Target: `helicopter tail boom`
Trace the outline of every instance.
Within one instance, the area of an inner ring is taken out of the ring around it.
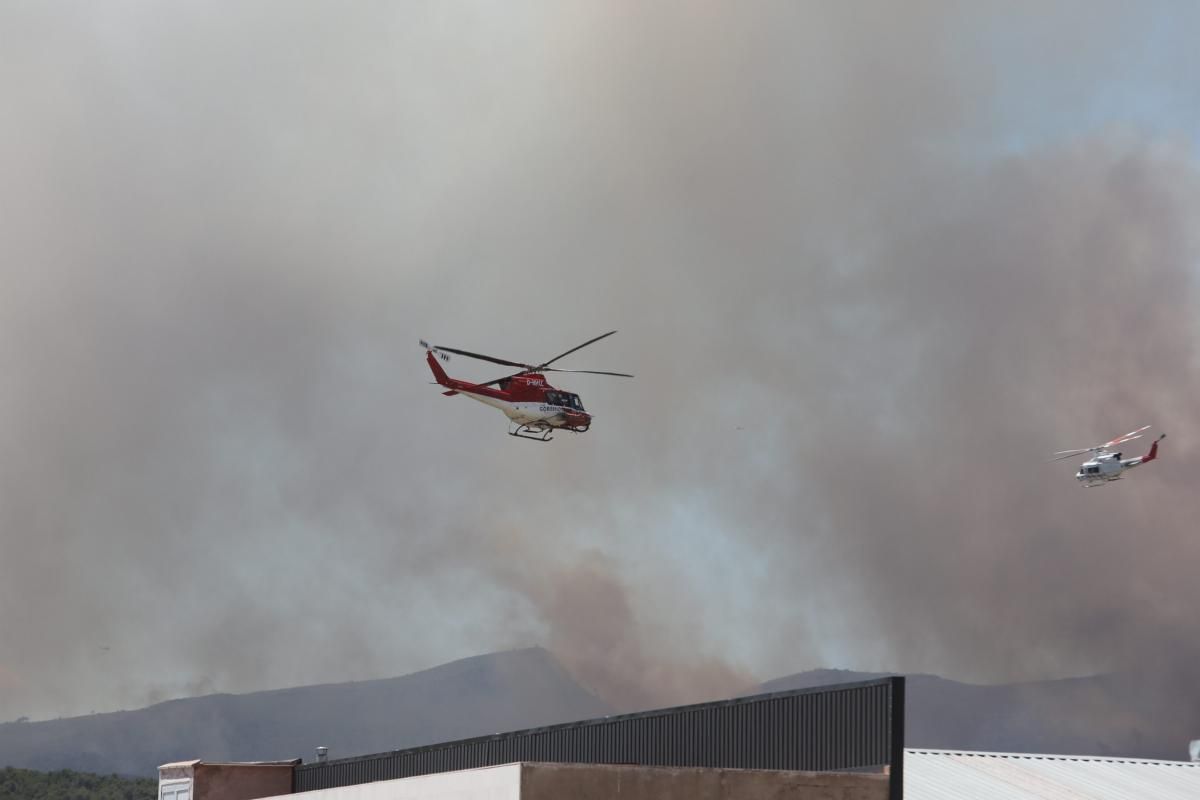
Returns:
[[[1154,440],[1149,451],[1145,455],[1120,462],[1124,468],[1132,468],[1147,463],[1156,459],[1158,454],[1158,444],[1167,435],[1164,433]]]
[[[427,361],[438,384],[445,386],[453,390],[452,381],[441,366],[433,349],[427,350]]]
[[[1155,460],[1157,457],[1158,444],[1165,437],[1165,433],[1159,436],[1153,443],[1148,453],[1142,457],[1139,463],[1142,464]]]
[[[449,359],[436,348],[428,348],[427,353],[427,361],[437,383],[446,388],[442,395],[449,396],[454,396],[460,393],[467,393],[476,399],[483,397],[502,399],[506,397],[504,393],[490,388],[486,385],[474,384],[467,381],[451,378],[445,371],[439,362],[439,358]]]

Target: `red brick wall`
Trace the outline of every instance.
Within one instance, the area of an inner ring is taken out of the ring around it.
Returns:
[[[193,796],[194,800],[248,800],[292,793],[292,765],[200,764],[195,767]]]

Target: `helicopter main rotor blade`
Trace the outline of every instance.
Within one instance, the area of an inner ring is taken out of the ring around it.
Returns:
[[[1141,438],[1141,434],[1152,426],[1148,425],[1116,438],[1106,443],[1102,446],[1107,447],[1137,438]]]
[[[483,387],[498,384],[504,381],[521,375],[528,374],[531,370],[523,370],[523,371],[492,380],[487,382],[477,384],[475,385]]]
[[[524,370],[532,369],[532,365],[497,358],[458,349],[441,346],[434,346],[436,350],[442,351],[502,365],[520,368]]]
[[[580,373],[616,376],[633,378],[633,375],[622,373],[604,371],[559,369],[550,367],[536,370],[542,372]],[[483,383],[475,384],[478,386],[490,386],[512,378],[527,374],[535,370],[524,370],[520,372],[515,373]]]
[[[1055,461],[1080,455],[1084,453],[1095,453],[1125,442],[1134,440],[1142,437],[1142,433],[1152,427],[1148,425],[1115,438],[1101,445],[1085,448],[1056,452],[1051,460]]]
[[[558,360],[589,345],[616,333],[618,331],[614,330],[596,337],[590,340],[546,361],[534,368],[536,370],[541,370]]]
[[[547,367],[542,370],[548,372],[574,373],[597,374],[632,378],[636,376],[630,374],[605,371],[566,369]]]

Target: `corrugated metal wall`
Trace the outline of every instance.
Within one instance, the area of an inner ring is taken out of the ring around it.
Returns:
[[[894,800],[900,796],[895,786],[902,785],[904,678],[897,677],[859,683],[777,693],[570,723],[378,754],[302,765],[295,769],[296,792],[522,761],[581,763],[621,763],[662,766],[832,771],[891,766]]]

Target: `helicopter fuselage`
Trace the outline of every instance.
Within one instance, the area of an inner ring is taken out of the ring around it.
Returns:
[[[1122,460],[1122,453],[1102,450],[1081,465],[1075,476],[1080,483],[1088,488],[1105,484],[1109,482],[1121,479],[1123,473],[1127,470],[1156,459],[1158,444],[1163,437],[1161,436],[1153,443],[1147,455]]]
[[[501,381],[494,387],[450,378],[442,368],[433,351],[428,351],[427,360],[437,382],[448,390],[444,394],[448,396],[462,395],[500,410],[508,417],[514,427],[509,432],[515,436],[545,440],[552,430],[567,430],[578,433],[588,431],[592,416],[585,411],[578,395],[558,389],[550,385],[542,374],[536,373],[521,374]]]
[[[1130,459],[1128,465],[1120,459],[1121,453],[1100,453],[1081,465],[1075,476],[1077,480],[1087,486],[1094,486],[1120,479],[1122,473],[1128,468],[1137,465],[1133,462],[1140,463],[1140,459]]]

